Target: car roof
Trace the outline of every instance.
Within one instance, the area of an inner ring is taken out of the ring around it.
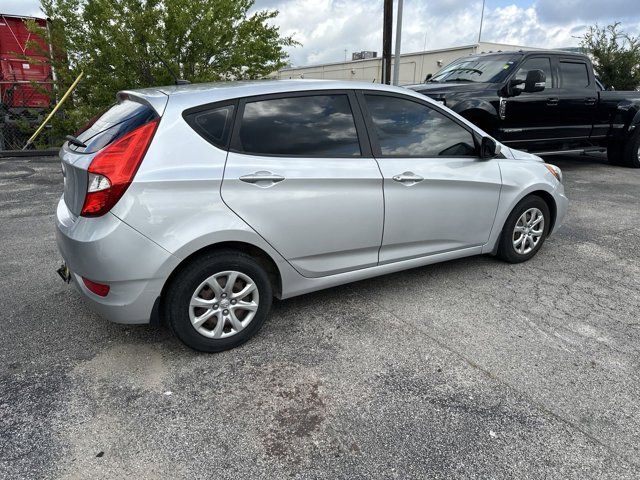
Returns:
[[[162,95],[168,96],[172,104],[178,104],[183,108],[232,99],[269,94],[301,92],[319,90],[368,90],[385,91],[413,95],[413,92],[405,88],[376,83],[330,80],[304,79],[236,81],[164,86],[118,92],[118,98],[137,97],[147,100]],[[420,94],[420,99],[424,99]]]
[[[550,55],[568,57],[575,57],[584,59],[589,57],[581,53],[562,50],[538,49],[534,50],[520,50],[516,51],[512,50],[498,51],[483,52],[475,54],[470,54],[468,57],[484,57],[489,56],[512,55],[518,55],[522,56],[527,55]],[[461,60],[467,57],[464,57],[460,57]]]

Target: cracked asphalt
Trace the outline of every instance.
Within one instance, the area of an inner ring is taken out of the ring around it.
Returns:
[[[60,261],[54,240],[54,208],[62,189],[59,163],[45,158],[1,159],[0,169],[0,479],[238,478],[497,479],[635,479],[640,477],[640,254],[640,171],[610,166],[599,157],[558,157],[552,160],[563,169],[571,205],[564,225],[531,262],[512,266],[489,257],[474,257],[385,276],[276,303],[272,315],[256,338],[236,350],[214,355],[198,354],[184,347],[163,328],[113,325],[88,310],[79,295],[54,274]]]

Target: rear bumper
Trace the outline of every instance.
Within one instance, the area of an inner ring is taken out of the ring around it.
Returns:
[[[131,324],[149,323],[155,301],[160,295],[164,284],[170,273],[179,263],[178,259],[110,213],[98,218],[74,217],[69,211],[63,199],[58,204],[56,223],[56,238],[59,250],[71,273],[72,282],[86,299],[90,306],[102,316],[113,322]],[[97,282],[110,285],[110,290],[106,297],[101,297],[88,290],[81,277]]]

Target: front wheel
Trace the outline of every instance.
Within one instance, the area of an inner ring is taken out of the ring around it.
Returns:
[[[542,246],[548,234],[550,226],[550,214],[548,206],[543,199],[535,195],[530,195],[519,202],[508,217],[501,234],[498,252],[500,258],[510,263],[518,263],[526,261],[533,257]]]
[[[207,352],[217,352],[230,349],[240,345],[256,334],[265,321],[272,303],[272,290],[268,275],[265,271],[252,257],[236,251],[221,251],[198,257],[185,266],[169,284],[164,301],[164,312],[170,326],[178,338],[188,346],[196,350]]]

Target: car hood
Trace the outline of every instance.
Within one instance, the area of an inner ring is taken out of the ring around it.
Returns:
[[[504,156],[508,158],[512,158],[518,160],[528,160],[532,161],[545,162],[542,158],[536,155],[526,152],[508,147],[501,143],[501,152]]]
[[[470,82],[452,83],[444,83],[430,82],[432,83],[427,83],[405,86],[408,88],[427,95],[469,92],[484,91],[496,86],[495,84],[487,83],[474,83]]]

